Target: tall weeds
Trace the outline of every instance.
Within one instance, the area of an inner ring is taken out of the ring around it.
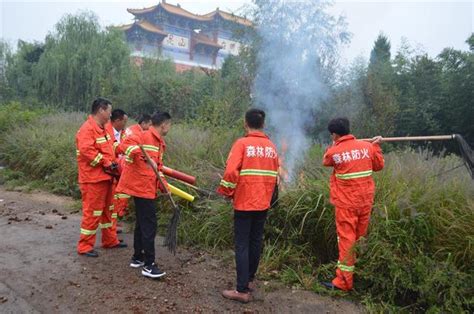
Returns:
[[[358,243],[354,296],[363,301],[369,311],[446,312],[474,312],[474,185],[465,169],[457,166],[462,162],[455,156],[435,156],[427,151],[402,150],[386,154],[386,168],[375,176],[377,191],[368,237]],[[279,206],[269,213],[260,270],[262,278],[277,278],[288,284],[321,292],[317,281],[332,279],[337,250],[333,207],[328,203],[330,169],[321,168],[322,148],[315,144],[304,161],[297,169],[293,184],[286,186],[280,198]],[[48,188],[57,193],[77,196],[74,135],[86,116],[80,113],[60,113],[52,115],[9,114],[8,110],[0,109],[0,121],[8,121],[9,127],[0,129],[0,157],[15,174],[11,177],[40,181]],[[213,191],[219,182],[231,144],[243,132],[238,129],[209,128],[188,124],[176,124],[167,138],[166,165],[197,176],[197,186]],[[181,202],[183,209],[179,235],[180,243],[215,250],[232,249],[232,208],[230,203],[212,194],[207,195],[188,190],[199,198],[192,204]],[[165,214],[160,217],[162,223],[170,212],[161,202]]]

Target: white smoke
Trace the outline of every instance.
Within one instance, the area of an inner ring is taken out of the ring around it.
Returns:
[[[306,1],[292,2],[280,0],[254,1],[257,7],[256,20],[260,43],[257,58],[257,73],[254,85],[255,104],[267,112],[267,127],[272,135],[272,139],[276,142],[282,153],[282,146],[288,145],[285,155],[285,166],[291,177],[299,158],[304,156],[310,142],[305,130],[315,123],[313,113],[327,92],[324,81],[326,64],[335,58],[338,43],[348,40],[349,34],[344,31],[345,23],[342,18],[336,19],[325,12],[329,3],[320,1]]]

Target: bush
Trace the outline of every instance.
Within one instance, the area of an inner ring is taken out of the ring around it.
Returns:
[[[77,185],[77,169],[74,140],[76,131],[84,120],[84,114],[78,113],[61,113],[50,115],[37,118],[29,124],[18,124],[3,134],[3,146],[1,154],[1,159],[8,165],[9,169],[23,172],[28,178],[43,181],[45,187],[56,193],[74,196],[79,196],[79,191]]]

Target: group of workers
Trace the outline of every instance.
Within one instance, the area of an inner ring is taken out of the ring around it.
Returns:
[[[141,275],[152,278],[160,278],[166,274],[155,264],[155,239],[157,230],[156,201],[158,192],[169,193],[166,180],[157,178],[154,169],[163,170],[163,155],[166,149],[164,138],[171,128],[171,116],[164,111],[141,117],[138,124],[126,128],[128,116],[122,109],[112,110],[112,103],[103,97],[93,100],[90,116],[77,133],[76,140],[80,190],[82,195],[82,217],[79,242],[77,248],[79,254],[89,257],[99,257],[94,248],[97,230],[101,230],[102,247],[108,249],[128,247],[123,241],[118,239],[117,219],[125,214],[129,199],[133,196],[136,213],[133,250],[130,267],[141,268]],[[265,123],[265,111],[253,108],[245,112],[244,127],[247,134],[235,142],[229,153],[224,174],[217,189],[218,193],[232,201],[234,212],[234,235],[237,281],[235,289],[225,290],[221,294],[226,298],[245,303],[250,301],[257,286],[255,279],[262,248],[262,241],[267,214],[278,186],[279,178],[279,158],[276,146],[263,131]],[[345,118],[337,118],[330,121],[328,129],[333,141],[324,154],[323,164],[334,169],[330,179],[331,202],[335,207],[339,254],[335,279],[331,282],[322,282],[327,288],[348,291],[352,289],[355,258],[353,247],[358,239],[366,235],[375,191],[372,173],[383,169],[384,161],[379,143],[384,139],[376,137],[368,141],[357,140],[350,132],[349,121]]]

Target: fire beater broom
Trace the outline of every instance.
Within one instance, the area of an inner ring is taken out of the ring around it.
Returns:
[[[170,191],[164,183],[158,170],[155,163],[153,163],[149,155],[144,149],[142,145],[139,146],[145,158],[148,165],[150,165],[163,188],[166,192],[166,194],[169,198],[174,209],[173,214],[168,226],[167,232],[165,237],[164,244],[168,249],[171,253],[176,254],[177,238],[177,228],[179,223],[180,217],[180,208],[175,202],[171,195]]]
[[[473,180],[474,178],[474,153],[467,142],[465,140],[460,134],[453,134],[451,135],[427,136],[396,137],[392,137],[382,138],[383,142],[389,142],[412,141],[425,141],[448,140],[455,140],[458,144],[459,150],[464,163],[468,170]],[[371,141],[371,139],[361,139],[367,141]]]

